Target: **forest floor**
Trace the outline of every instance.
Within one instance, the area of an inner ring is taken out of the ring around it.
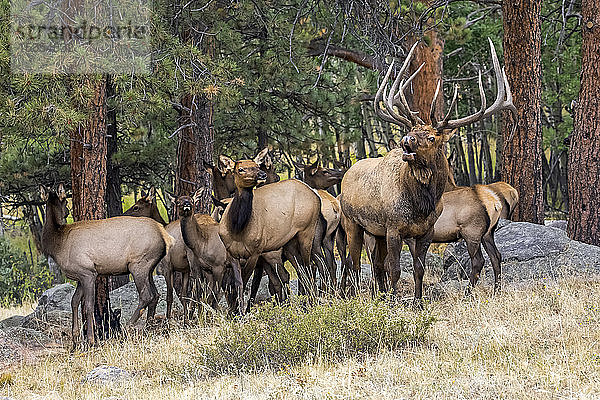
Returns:
[[[458,294],[428,303],[425,311],[436,319],[422,341],[393,351],[382,349],[370,354],[345,358],[338,362],[319,361],[318,357],[294,366],[267,368],[259,372],[219,374],[190,373],[190,369],[201,371],[203,366],[192,357],[198,346],[211,340],[214,331],[208,326],[196,326],[129,335],[125,340],[110,340],[102,346],[83,352],[71,352],[67,349],[10,366],[0,373],[0,395],[20,399],[188,399],[211,398],[236,399],[316,399],[361,398],[382,399],[455,398],[518,399],[599,398],[600,391],[600,283],[577,280],[563,280],[559,282],[538,282],[525,286],[506,288],[501,295],[492,296],[488,287],[478,287],[469,299]],[[121,382],[101,385],[82,381],[89,371],[100,365],[110,365],[126,369],[132,376]],[[417,312],[406,310],[405,315],[417,317]]]

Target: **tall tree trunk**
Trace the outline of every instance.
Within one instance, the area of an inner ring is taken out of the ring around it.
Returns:
[[[430,111],[431,105],[438,82],[441,80],[443,71],[443,52],[445,44],[444,40],[436,29],[430,29],[424,35],[429,45],[424,40],[417,46],[413,60],[411,62],[411,71],[415,71],[420,65],[424,63],[420,73],[415,78],[412,83],[413,91],[407,98],[413,111],[418,111],[421,119],[426,122],[430,122]],[[444,100],[443,95],[438,95],[435,107],[436,118],[440,121],[443,116]]]
[[[106,119],[106,78],[89,75],[84,78],[84,84],[92,90],[93,96],[88,105],[90,112],[90,116],[87,122],[79,127],[71,133],[71,173],[73,193],[73,216],[76,221],[101,219],[106,217],[106,206],[107,145],[106,136],[107,132]],[[96,280],[96,300],[94,313],[95,323],[95,330],[100,338],[107,338],[111,327],[118,327],[118,321],[112,321],[108,294],[109,290],[108,277],[99,275]]]
[[[600,152],[600,65],[597,58],[600,53],[600,3],[596,0],[582,0],[582,68],[580,92],[575,112],[574,129],[570,139],[570,145],[568,171],[569,193],[569,216],[567,232],[572,239],[595,245],[600,245],[600,160],[598,156]]]
[[[504,61],[509,83],[513,93],[514,103],[518,111],[518,126],[513,135],[511,129],[512,125],[509,119],[504,120],[503,166],[502,173],[503,179],[518,190],[520,198],[519,203],[514,213],[514,220],[538,223],[544,223],[544,203],[542,185],[542,137],[540,112],[541,100],[541,0],[515,0],[502,2],[504,33]]]
[[[113,155],[118,151],[118,137],[116,111],[116,107],[109,107],[107,103],[107,108],[106,112],[107,122],[106,128],[107,132],[107,161],[106,194],[107,216],[112,218],[123,214],[121,198],[122,200],[120,169],[112,160]],[[130,281],[129,274],[109,277],[109,289],[113,290],[123,286]],[[107,100],[115,95],[114,86],[111,75],[106,75],[106,96]]]

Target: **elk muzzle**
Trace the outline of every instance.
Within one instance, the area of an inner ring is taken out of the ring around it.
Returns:
[[[416,152],[418,146],[417,139],[411,135],[407,135],[402,138],[400,146],[403,150],[402,160],[407,161],[411,161],[415,160]]]
[[[266,182],[267,178],[267,173],[261,170],[259,170],[257,174],[257,183],[260,184]]]

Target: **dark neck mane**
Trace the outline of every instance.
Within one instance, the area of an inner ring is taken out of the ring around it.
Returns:
[[[229,227],[233,233],[239,233],[244,230],[250,219],[252,213],[253,193],[252,188],[244,188],[237,191],[230,205],[227,217]]]
[[[445,158],[441,151],[429,165],[421,164],[407,165],[407,177],[412,181],[407,185],[409,198],[414,210],[413,218],[427,218],[431,213],[435,211],[437,204],[441,198],[443,192],[448,178],[448,166]]]
[[[186,246],[194,250],[198,243],[202,242],[206,242],[208,240],[208,236],[197,221],[195,215],[191,215],[187,216],[182,216],[180,220],[182,237]]]

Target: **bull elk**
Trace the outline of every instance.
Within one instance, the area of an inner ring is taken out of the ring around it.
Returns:
[[[66,224],[66,218],[68,214],[67,197],[62,183],[56,193],[47,191],[44,187],[40,187],[41,198],[46,202],[46,218],[42,233],[42,247],[45,254],[53,258],[67,277],[77,281],[77,287],[71,301],[72,311],[72,336],[75,347],[79,338],[80,328],[78,313],[79,304],[83,298],[83,309],[87,322],[87,339],[90,344],[95,344],[94,320],[95,282],[97,274],[109,275],[132,274],[139,296],[138,306],[128,324],[134,324],[147,306],[147,320],[154,316],[159,296],[151,275],[155,267],[172,246],[173,238],[163,229],[162,225],[151,219],[123,216],[101,220],[85,221]]]
[[[388,81],[393,70],[393,62],[388,70],[375,96],[374,108],[377,115],[388,122],[406,127],[410,130],[401,141],[401,149],[392,149],[385,157],[360,160],[349,169],[342,180],[341,207],[347,219],[346,231],[353,268],[353,278],[357,283],[364,232],[368,232],[376,237],[376,241],[373,264],[380,290],[387,291],[386,269],[389,275],[391,287],[395,293],[399,292],[397,285],[401,273],[400,256],[403,241],[408,238],[415,238],[413,258],[413,275],[415,283],[414,299],[417,305],[422,297],[422,285],[424,270],[423,260],[432,238],[434,224],[444,208],[441,199],[448,177],[448,167],[443,145],[457,129],[487,117],[503,109],[509,109],[516,115],[509,86],[499,64],[493,44],[490,39],[491,54],[497,83],[497,96],[495,102],[487,109],[480,71],[478,81],[481,100],[481,107],[479,111],[469,116],[450,121],[450,111],[438,122],[435,116],[435,104],[441,85],[439,81],[432,103],[430,114],[431,124],[426,124],[409,106],[404,92],[423,65],[406,80],[404,76],[417,44],[411,48],[391,87]],[[453,109],[459,92],[456,86],[449,110]]]
[[[284,249],[290,260],[299,273],[299,278],[305,275],[312,276],[310,272],[306,273],[310,265],[314,242],[320,223],[320,198],[305,184],[296,180],[286,180],[254,189],[261,180],[265,180],[267,176],[252,159],[233,162],[234,179],[237,190],[231,202],[225,210],[220,225],[220,235],[230,255],[236,260],[243,259],[248,260],[242,276],[238,262],[234,261],[234,272],[238,306],[242,312],[242,289],[253,271],[259,256],[263,253]]]

